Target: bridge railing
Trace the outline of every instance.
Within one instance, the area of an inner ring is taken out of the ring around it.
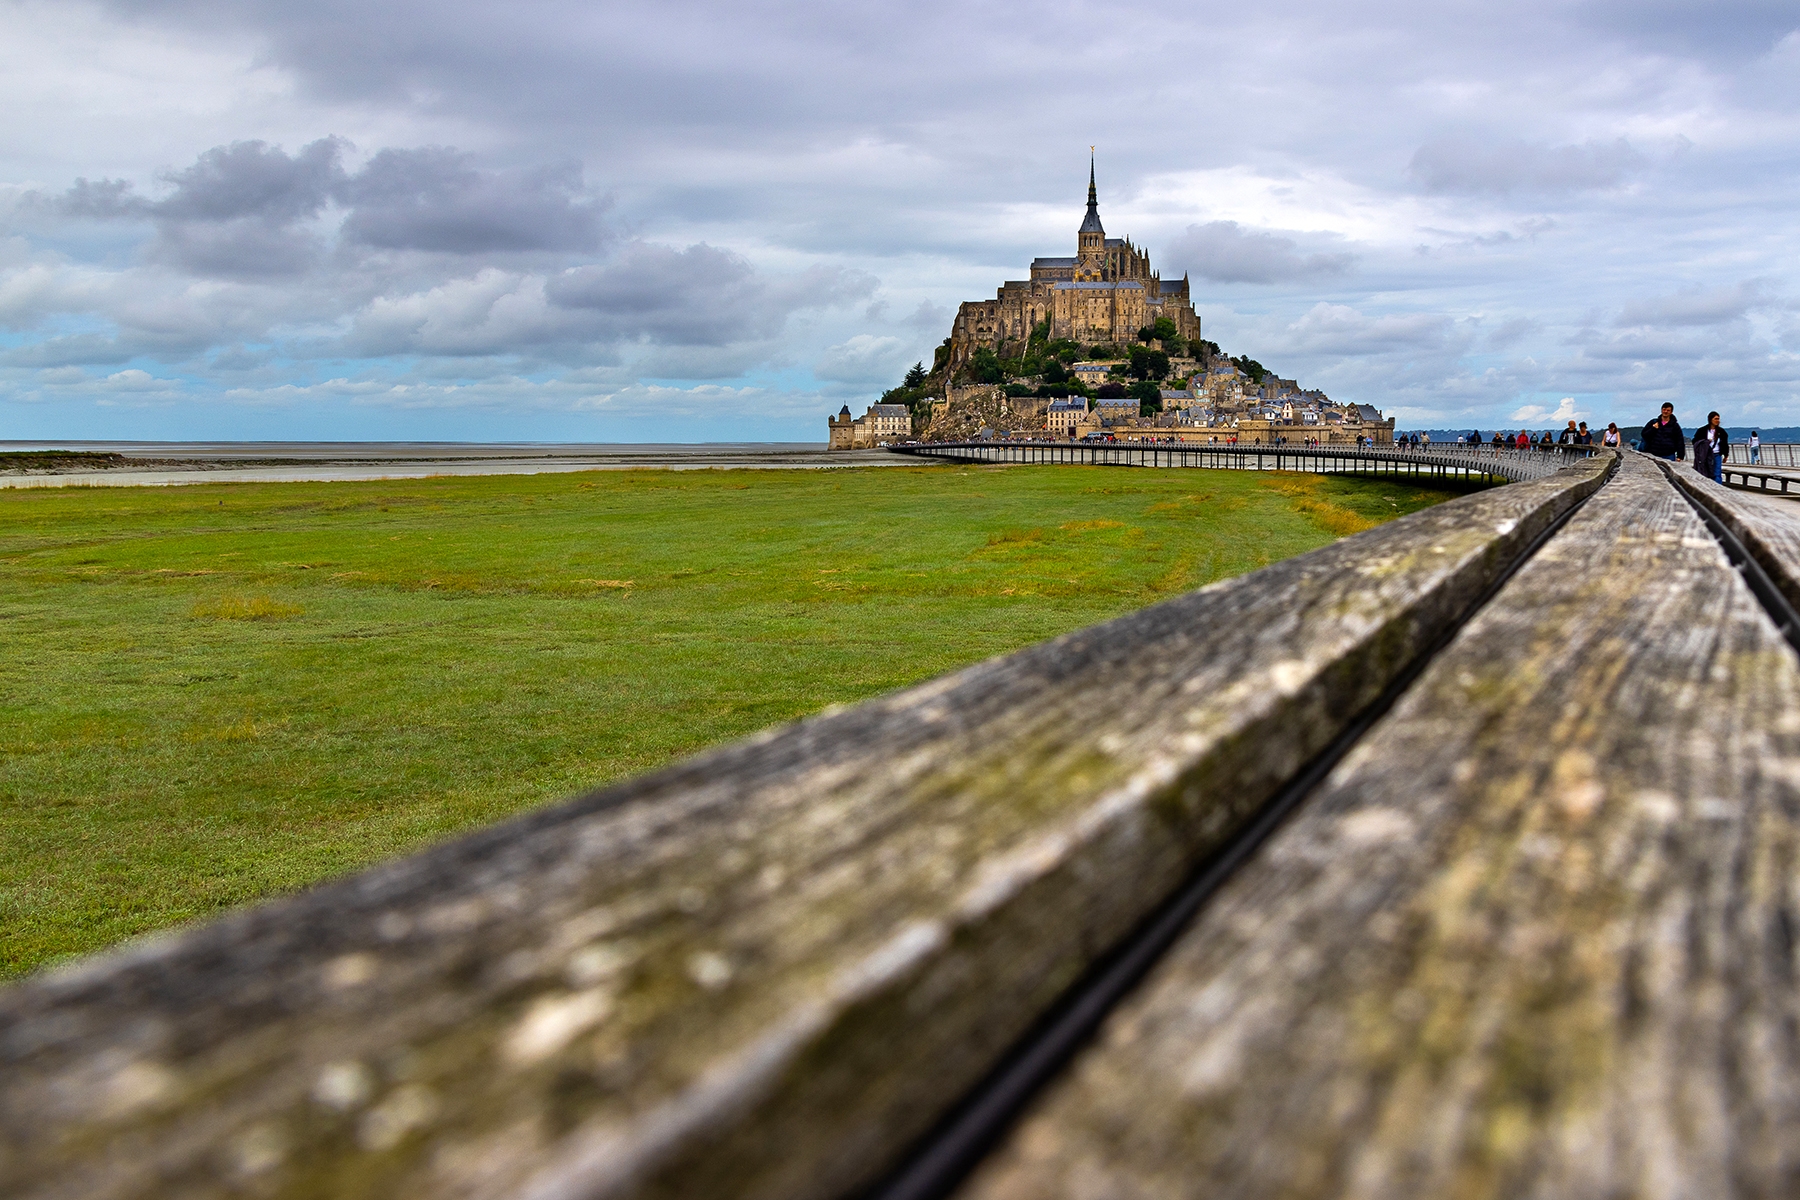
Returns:
[[[1789,443],[1762,443],[1753,459],[1751,447],[1741,441],[1730,445],[1727,461],[1735,465],[1794,468],[1800,468],[1800,445]]]
[[[966,442],[906,442],[886,447],[894,453],[986,463],[1114,465],[1308,471],[1478,475],[1516,481],[1544,477],[1593,454],[1591,447],[1563,447],[1546,450],[1392,446],[1372,449],[1249,442],[1203,443],[1147,439],[1062,441],[1046,439],[998,438]]]
[[[1783,937],[1800,843],[1800,659],[1690,504],[1746,507],[1725,527],[1770,574],[1800,580],[1772,506],[1610,454],[1436,506],[1271,567],[864,704],[812,718],[296,896],[75,964],[0,991],[0,1179],[11,1197],[472,1197],[796,1200],[943,1195],[981,1158],[965,1197],[1156,1194],[1198,1177],[1243,1195],[1322,1195],[1350,1169],[1374,1191],[1450,1195],[1475,1179],[1621,1195],[1646,1178],[1676,1195],[1783,1194],[1800,1144],[1800,1006]]]

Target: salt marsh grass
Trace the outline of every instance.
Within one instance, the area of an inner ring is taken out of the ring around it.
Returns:
[[[349,483],[0,491],[0,813],[0,973],[10,974],[329,877],[832,704],[853,702],[1327,543],[1338,535],[1446,498],[1401,482],[1171,470],[917,467],[835,471],[651,471]]]

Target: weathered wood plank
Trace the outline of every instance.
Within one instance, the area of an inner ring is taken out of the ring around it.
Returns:
[[[0,1174],[10,1195],[35,1197],[256,1196],[827,1197],[869,1179],[977,1078],[1046,1005],[1358,711],[1556,516],[1598,485],[1605,462],[1441,505],[1310,555],[841,713],[804,722],[329,886],[0,992]]]
[[[1768,1197],[1800,1195],[1800,1008],[1793,959],[1800,876],[1800,665],[1689,507],[1647,461],[1628,455],[1619,474],[1480,613],[1215,901],[961,1193],[965,1200],[1215,1197]]]
[[[1665,465],[1665,474],[1712,512],[1740,540],[1791,605],[1800,610],[1800,503],[1727,488],[1700,475],[1682,463]]]

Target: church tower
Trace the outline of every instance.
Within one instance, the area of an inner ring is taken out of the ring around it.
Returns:
[[[1078,232],[1078,244],[1074,276],[1076,281],[1098,281],[1104,278],[1105,252],[1105,232],[1098,213],[1094,161],[1090,159],[1090,178],[1086,213]]]

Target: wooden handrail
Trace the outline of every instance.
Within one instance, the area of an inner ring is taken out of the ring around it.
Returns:
[[[1757,559],[1793,586],[1797,522],[1781,503],[1739,494],[1632,453],[1611,481],[1471,621],[1251,865],[1238,874],[958,1195],[966,1200],[1196,1194],[1254,1197],[1433,1196],[1790,1196],[1800,1175],[1800,995],[1794,987],[1795,862],[1800,860],[1800,665],[1792,639],[1709,529],[1709,512],[1735,522]]]

